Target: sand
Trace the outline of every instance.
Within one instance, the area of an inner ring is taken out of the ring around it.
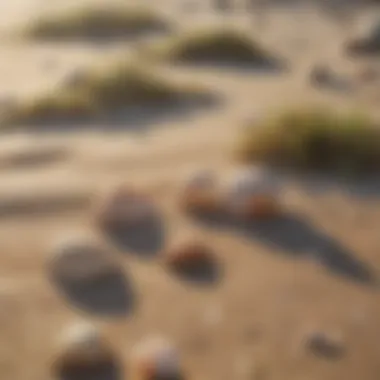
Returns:
[[[191,221],[178,210],[175,203],[176,191],[184,173],[195,168],[211,167],[223,177],[234,167],[229,153],[236,131],[245,119],[267,112],[278,105],[325,101],[336,107],[360,106],[379,116],[380,88],[360,86],[350,92],[313,89],[308,82],[309,67],[318,62],[326,62],[339,72],[351,78],[367,62],[349,60],[342,54],[341,47],[346,36],[341,28],[306,8],[302,10],[272,8],[269,12],[269,24],[259,31],[241,6],[232,17],[218,18],[205,6],[201,14],[183,12],[178,0],[164,0],[151,4],[170,15],[185,29],[214,22],[227,22],[254,31],[268,46],[288,59],[290,71],[263,75],[218,69],[162,69],[174,77],[184,78],[206,84],[224,97],[223,105],[214,109],[195,111],[141,123],[128,123],[125,129],[114,130],[110,127],[81,129],[67,133],[6,134],[1,136],[0,196],[0,375],[7,380],[32,380],[55,378],[50,372],[49,358],[59,331],[72,320],[88,318],[104,328],[120,356],[127,379],[129,353],[134,344],[144,336],[158,332],[178,343],[189,379],[271,379],[291,380],[342,379],[377,379],[379,375],[380,300],[376,281],[368,276],[369,271],[377,278],[380,270],[379,247],[380,202],[376,195],[363,197],[343,186],[322,186],[320,182],[290,179],[284,184],[285,203],[296,216],[287,226],[278,227],[277,232],[249,236],[233,230],[223,231]],[[90,312],[81,305],[73,304],[56,289],[47,276],[46,265],[49,244],[59,234],[90,226],[93,199],[113,184],[123,181],[141,185],[151,193],[163,211],[167,241],[185,231],[196,231],[213,246],[223,268],[223,275],[218,283],[209,287],[185,283],[163,269],[156,258],[144,259],[131,252],[117,251],[134,298],[133,306],[120,315],[104,315],[104,309]],[[12,94],[25,96],[54,87],[65,74],[76,67],[112,57],[121,48],[79,44],[49,45],[3,41],[1,45],[0,79],[4,96]],[[40,12],[70,3],[58,0],[16,0],[0,3],[0,23],[7,28]],[[340,335],[346,348],[341,358],[331,360],[314,356],[305,346],[304,338],[314,328]],[[53,147],[66,153],[21,162],[13,157]],[[375,13],[363,11],[356,29],[362,29]],[[49,207],[37,206],[46,198],[50,199]],[[294,241],[284,240],[284,235],[295,236]]]

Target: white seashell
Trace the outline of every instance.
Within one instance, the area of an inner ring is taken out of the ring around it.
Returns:
[[[255,167],[250,167],[240,171],[232,176],[229,186],[229,195],[233,198],[241,198],[250,197],[258,195],[267,195],[276,196],[279,191],[279,179],[271,173],[261,168]]]
[[[247,206],[253,199],[263,197],[275,201],[278,199],[280,188],[279,178],[272,173],[260,167],[253,166],[240,170],[231,177],[227,187],[226,202],[230,212],[240,214],[245,211]]]
[[[63,344],[63,346],[72,348],[74,347],[79,350],[87,350],[92,348],[101,346],[101,340],[100,335],[97,329],[93,325],[88,323],[82,322],[83,323],[78,323],[69,327],[64,333],[61,344]]]
[[[110,348],[97,328],[91,324],[83,322],[75,324],[64,330],[59,342],[56,359],[62,367],[71,367],[87,365],[95,365],[99,362],[103,361],[110,360]]]

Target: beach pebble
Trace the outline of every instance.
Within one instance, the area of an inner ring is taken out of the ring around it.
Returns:
[[[201,241],[194,237],[190,237],[186,238],[183,238],[169,247],[164,256],[165,263],[171,268],[179,270],[183,270],[190,269],[194,267],[198,267],[208,263],[214,261],[214,255],[211,248]]]
[[[343,337],[340,334],[332,332],[316,331],[312,331],[305,336],[304,341],[307,349],[315,355],[321,357],[329,359],[339,359],[343,355],[345,348]]]
[[[97,328],[92,324],[85,322],[81,322],[73,325],[63,331],[58,343],[54,358],[54,366],[57,371],[61,373],[73,373],[91,371],[96,372],[97,369],[102,367],[112,365],[115,359],[112,351],[108,343]]]
[[[148,196],[133,188],[128,186],[121,186],[107,194],[97,207],[95,218],[96,222],[100,227],[114,229],[125,228],[129,226],[134,226],[153,220],[157,215],[157,210],[152,200]]]
[[[177,347],[168,340],[159,336],[153,336],[144,339],[133,348],[132,355],[132,366],[134,373],[139,380],[175,380],[183,378],[183,373],[180,361],[180,357]]]
[[[349,54],[368,54],[375,53],[380,51],[380,19],[374,23],[364,35],[350,40],[346,44],[346,52]]]
[[[310,71],[309,76],[310,83],[317,86],[324,85],[331,83],[333,79],[333,75],[330,69],[325,65],[321,64],[318,64],[313,67],[312,67]]]
[[[72,281],[95,281],[104,276],[114,273],[116,268],[115,263],[107,249],[99,240],[89,234],[75,234],[65,235],[59,238],[53,245],[50,251],[49,263],[53,274],[59,278]]]
[[[270,172],[258,167],[249,167],[235,173],[231,178],[227,186],[227,201],[229,210],[233,215],[240,216],[257,217],[261,218],[270,217],[278,214],[279,208],[280,182],[277,176]]]
[[[209,212],[218,211],[222,207],[220,194],[216,177],[212,171],[208,170],[201,170],[192,173],[186,178],[182,187],[180,198],[181,207],[186,210],[191,211]]]

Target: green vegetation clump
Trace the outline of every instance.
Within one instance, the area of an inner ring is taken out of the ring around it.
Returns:
[[[99,38],[119,38],[169,30],[168,22],[158,15],[148,10],[142,9],[136,9],[124,7],[108,6],[107,8],[91,7],[86,7],[55,15],[47,15],[31,22],[23,33],[30,38],[42,40],[69,40]]]
[[[194,86],[180,86],[144,68],[140,68],[123,63],[114,65],[106,69],[90,72],[83,81],[74,86],[65,86],[49,94],[26,101],[20,102],[3,115],[2,122],[7,125],[24,124],[36,124],[40,123],[85,120],[91,120],[101,116],[111,116],[113,112],[122,110],[132,106],[145,106],[161,104],[169,104],[192,97],[196,98],[207,94],[201,89]]]
[[[259,122],[255,125],[249,125],[241,135],[236,148],[237,157],[241,160],[250,162],[255,161],[268,163],[277,166],[283,166],[298,169],[317,170],[342,173],[361,174],[375,171],[380,168],[380,131],[379,126],[367,116],[356,113],[339,113],[323,107],[311,107],[306,109],[293,109],[278,113]]]
[[[197,63],[217,62],[230,64],[263,64],[273,59],[269,53],[260,46],[245,33],[231,29],[217,28],[209,30],[190,33],[176,38],[160,49],[158,55],[164,59],[174,62]]]

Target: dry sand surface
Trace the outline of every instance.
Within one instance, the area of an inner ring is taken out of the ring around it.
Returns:
[[[0,377],[9,380],[53,379],[49,364],[50,355],[56,336],[70,321],[86,317],[103,327],[122,359],[127,379],[129,354],[135,343],[148,334],[161,333],[176,342],[184,359],[187,378],[201,380],[287,380],[353,379],[374,380],[380,377],[380,301],[377,282],[362,274],[372,272],[374,277],[380,276],[380,202],[377,195],[363,197],[343,187],[323,186],[319,183],[290,180],[285,185],[285,203],[298,217],[281,234],[297,234],[296,240],[306,242],[297,248],[279,236],[265,235],[249,236],[230,231],[222,233],[217,229],[188,220],[175,205],[176,189],[184,173],[195,168],[210,167],[224,176],[234,166],[228,153],[236,130],[245,119],[262,113],[274,106],[307,101],[327,101],[337,107],[361,106],[378,117],[380,106],[380,83],[360,86],[351,92],[313,89],[307,81],[311,64],[323,62],[350,78],[367,62],[349,60],[342,55],[341,47],[345,37],[341,28],[306,8],[269,10],[269,22],[261,31],[238,3],[236,12],[230,17],[216,16],[199,0],[202,10],[186,13],[178,0],[143,1],[168,14],[185,29],[214,22],[227,22],[249,30],[272,49],[288,59],[290,70],[285,73],[264,75],[218,69],[161,69],[174,77],[185,77],[208,86],[225,97],[223,105],[215,109],[176,115],[109,132],[101,129],[73,130],[69,133],[4,134],[0,138]],[[223,275],[218,283],[210,287],[187,284],[164,270],[155,258],[147,260],[128,252],[118,253],[135,301],[132,309],[122,315],[105,317],[99,312],[89,312],[65,299],[49,281],[46,271],[46,257],[50,242],[59,234],[88,226],[92,200],[100,192],[121,181],[141,184],[150,191],[164,212],[167,242],[184,231],[195,231],[212,245],[223,267]],[[27,94],[55,86],[65,73],[76,67],[111,57],[121,48],[81,44],[48,45],[4,40],[0,45],[0,78],[3,94]],[[52,8],[67,6],[70,2],[62,0],[13,0],[0,2],[0,23],[5,28]],[[318,357],[308,350],[305,342],[308,332],[315,330],[336,334],[342,339],[344,350],[339,358]],[[375,11],[363,12],[358,17],[357,30],[364,28]],[[318,255],[311,250],[318,244],[322,247]]]

